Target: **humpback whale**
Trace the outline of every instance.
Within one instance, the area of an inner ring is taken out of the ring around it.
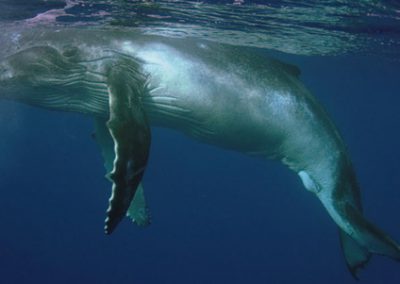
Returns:
[[[93,117],[95,121],[95,138],[101,148],[108,179],[113,183],[105,225],[105,232],[110,235],[124,216],[129,216],[139,225],[149,224],[149,217],[141,181],[146,168],[151,140],[151,124],[176,129],[197,140],[254,156],[280,161],[299,176],[305,188],[318,198],[339,229],[340,240],[348,268],[355,278],[358,270],[366,264],[374,253],[400,261],[400,247],[396,242],[364,217],[356,175],[344,143],[337,129],[323,108],[300,81],[300,71],[297,67],[243,48],[195,39],[178,39],[147,35],[125,30],[103,30],[68,28],[56,30],[39,28],[28,30],[10,30],[1,34],[0,69],[0,98],[19,101],[31,105],[58,111],[79,112]]]

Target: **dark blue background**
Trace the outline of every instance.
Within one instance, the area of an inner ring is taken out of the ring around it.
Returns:
[[[340,249],[336,227],[315,197],[304,189],[296,175],[276,162],[259,160],[194,142],[179,133],[169,130],[154,128],[151,158],[144,182],[146,192],[154,223],[146,229],[137,228],[126,219],[110,237],[103,234],[103,224],[111,186],[103,177],[105,173],[98,148],[90,135],[93,130],[91,118],[75,114],[56,113],[8,102],[0,102],[0,229],[0,271],[1,283],[333,283],[355,283],[346,268]],[[300,66],[302,70],[302,79],[328,110],[342,133],[352,156],[362,190],[366,216],[400,242],[400,183],[399,178],[400,138],[398,131],[400,124],[399,100],[400,79],[400,63],[379,58],[355,57],[298,57],[280,55],[285,59]],[[362,283],[400,283],[400,265],[384,257],[375,257],[361,275]]]

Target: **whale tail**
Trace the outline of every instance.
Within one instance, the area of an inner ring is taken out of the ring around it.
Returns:
[[[373,254],[382,255],[400,262],[400,246],[385,233],[369,221],[363,216],[362,211],[354,206],[350,202],[342,200],[334,200],[331,198],[320,198],[323,204],[340,229],[340,240],[345,259],[348,267],[353,276],[357,279],[357,274],[358,270],[366,265]]]
[[[358,280],[357,274],[359,269],[363,268],[369,261],[371,257],[371,253],[365,248],[361,246],[345,232],[339,228],[339,232],[340,242],[343,254],[346,261],[347,266],[350,272],[355,279]]]
[[[328,171],[321,171],[321,167],[310,175],[308,171],[300,171],[299,175],[302,180],[305,187],[316,195],[339,228],[340,240],[344,256],[348,267],[353,276],[357,279],[357,274],[358,270],[366,265],[373,254],[386,256],[400,262],[400,246],[392,239],[363,216],[360,193],[358,185],[356,181],[355,174],[349,162],[348,164],[332,174]]]

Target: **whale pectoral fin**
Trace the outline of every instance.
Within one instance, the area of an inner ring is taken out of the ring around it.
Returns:
[[[134,197],[129,208],[127,212],[127,216],[131,218],[131,220],[139,226],[142,227],[148,226],[151,222],[151,216],[147,206],[143,191],[143,188],[141,184],[139,184]]]
[[[107,174],[106,175],[107,179],[112,182],[109,176],[113,168],[113,164],[115,159],[114,147],[114,143],[111,135],[106,125],[106,120],[99,118],[95,118],[95,139],[99,146],[101,150],[102,155]],[[128,210],[127,215],[134,223],[141,227],[146,226],[150,224],[150,213],[148,208],[146,202],[144,195],[143,187],[140,183]]]
[[[115,159],[114,144],[112,137],[106,125],[107,120],[99,118],[95,118],[95,127],[94,138],[98,145],[99,145],[104,162],[104,166],[107,173],[105,177],[109,179],[109,175],[113,168],[113,164]]]
[[[141,90],[133,88],[129,83],[130,78],[126,78],[124,70],[116,68],[109,73],[109,95],[110,117],[106,124],[112,137],[114,144],[115,158],[112,171],[110,177],[113,183],[111,196],[109,202],[109,206],[105,223],[105,233],[110,234],[126,214],[143,176],[145,168],[147,164],[151,139],[150,128],[140,102]]]
[[[366,248],[361,246],[353,239],[346,233],[343,230],[339,229],[340,242],[341,246],[346,262],[348,268],[353,277],[358,280],[357,274],[359,269],[363,268],[367,264],[371,257],[371,255]]]

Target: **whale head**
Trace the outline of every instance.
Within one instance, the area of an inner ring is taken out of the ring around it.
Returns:
[[[15,100],[28,104],[49,109],[96,114],[104,113],[104,109],[107,104],[107,87],[103,78],[87,78],[87,67],[73,60],[55,48],[48,46],[40,46],[36,47],[31,47],[20,51],[7,57],[0,62],[0,98]]]
[[[41,96],[45,96],[45,88],[54,87],[61,85],[66,82],[67,74],[66,62],[64,62],[55,49],[48,47],[31,47],[33,48],[26,49],[6,57],[0,64],[0,85],[3,95],[7,98],[19,100],[24,100],[32,97],[33,93],[37,93],[38,96],[41,91]]]

